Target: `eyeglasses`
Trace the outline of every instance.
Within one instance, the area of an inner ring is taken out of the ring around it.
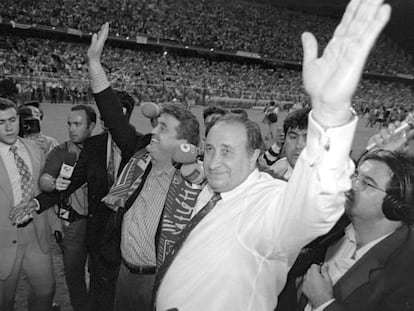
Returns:
[[[378,190],[382,192],[387,193],[388,192],[374,185],[370,182],[368,177],[360,174],[357,172],[356,172],[351,176],[352,184],[352,189],[355,191],[363,191],[368,187]]]

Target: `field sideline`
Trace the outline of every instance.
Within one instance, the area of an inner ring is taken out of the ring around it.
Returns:
[[[42,123],[42,132],[57,139],[60,143],[68,139],[67,118],[72,104],[58,104],[42,103],[41,107],[44,112],[44,117]],[[62,311],[72,311],[70,304],[64,277],[63,264],[59,247],[54,242],[53,247],[53,255],[56,283],[56,293],[54,301],[60,304]],[[353,156],[355,157],[363,152],[369,138],[378,130],[371,128],[366,128],[365,125],[366,120],[360,117],[353,145]],[[24,275],[21,275],[19,283],[16,298],[16,311],[22,311],[27,310],[27,286]],[[143,133],[147,133],[152,130],[149,120],[142,115],[139,107],[135,107],[131,119],[131,123],[135,126],[137,130]],[[263,110],[252,109],[248,111],[249,118],[258,123],[262,130],[263,136],[266,132],[266,125],[260,122],[263,118]],[[200,134],[204,136],[204,129],[202,115],[204,107],[200,106],[196,106],[191,109],[200,122],[201,129]],[[286,111],[279,114],[279,120],[277,126],[282,126],[283,121],[286,116]],[[101,132],[101,127],[99,121],[92,134],[97,134]],[[266,141],[267,145],[271,144],[271,141]],[[98,112],[96,105],[92,105],[95,109]]]

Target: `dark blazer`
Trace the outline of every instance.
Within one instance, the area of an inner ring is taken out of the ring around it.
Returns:
[[[109,191],[107,175],[107,145],[108,133],[103,133],[87,139],[81,152],[75,168],[71,177],[71,183],[66,191],[60,192],[43,193],[36,197],[40,203],[41,211],[45,210],[58,202],[62,199],[69,197],[74,191],[84,184],[88,183],[88,203],[89,215],[87,241],[90,249],[98,248],[101,234],[105,227],[106,221],[111,212],[101,200]],[[121,151],[122,158],[119,173],[125,165],[136,151],[146,147],[150,140],[152,135],[143,135],[137,132],[123,113],[121,105],[111,88],[108,88],[100,93],[95,95],[98,106],[106,126],[111,130],[111,134],[114,140]]]
[[[414,229],[404,226],[383,240],[372,248],[340,278],[334,286],[334,293],[335,301],[323,310],[327,311],[343,311],[347,310],[351,311],[397,311],[414,310]],[[327,257],[335,251],[339,244],[338,242],[328,250]]]

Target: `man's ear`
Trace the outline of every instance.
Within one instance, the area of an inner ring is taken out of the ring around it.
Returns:
[[[257,166],[258,157],[260,156],[261,150],[259,149],[255,149],[251,157],[250,162],[250,167],[252,170],[256,168]]]
[[[96,125],[96,123],[95,122],[91,122],[89,125],[89,130],[92,132],[94,129]]]

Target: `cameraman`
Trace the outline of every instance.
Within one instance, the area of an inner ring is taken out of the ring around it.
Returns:
[[[29,139],[34,140],[39,147],[44,153],[46,155],[55,147],[59,145],[58,141],[54,138],[46,135],[41,132],[41,121],[43,118],[43,114],[39,107],[39,103],[35,101],[26,103],[18,109],[18,114],[20,117],[20,125],[19,136],[25,138]]]

